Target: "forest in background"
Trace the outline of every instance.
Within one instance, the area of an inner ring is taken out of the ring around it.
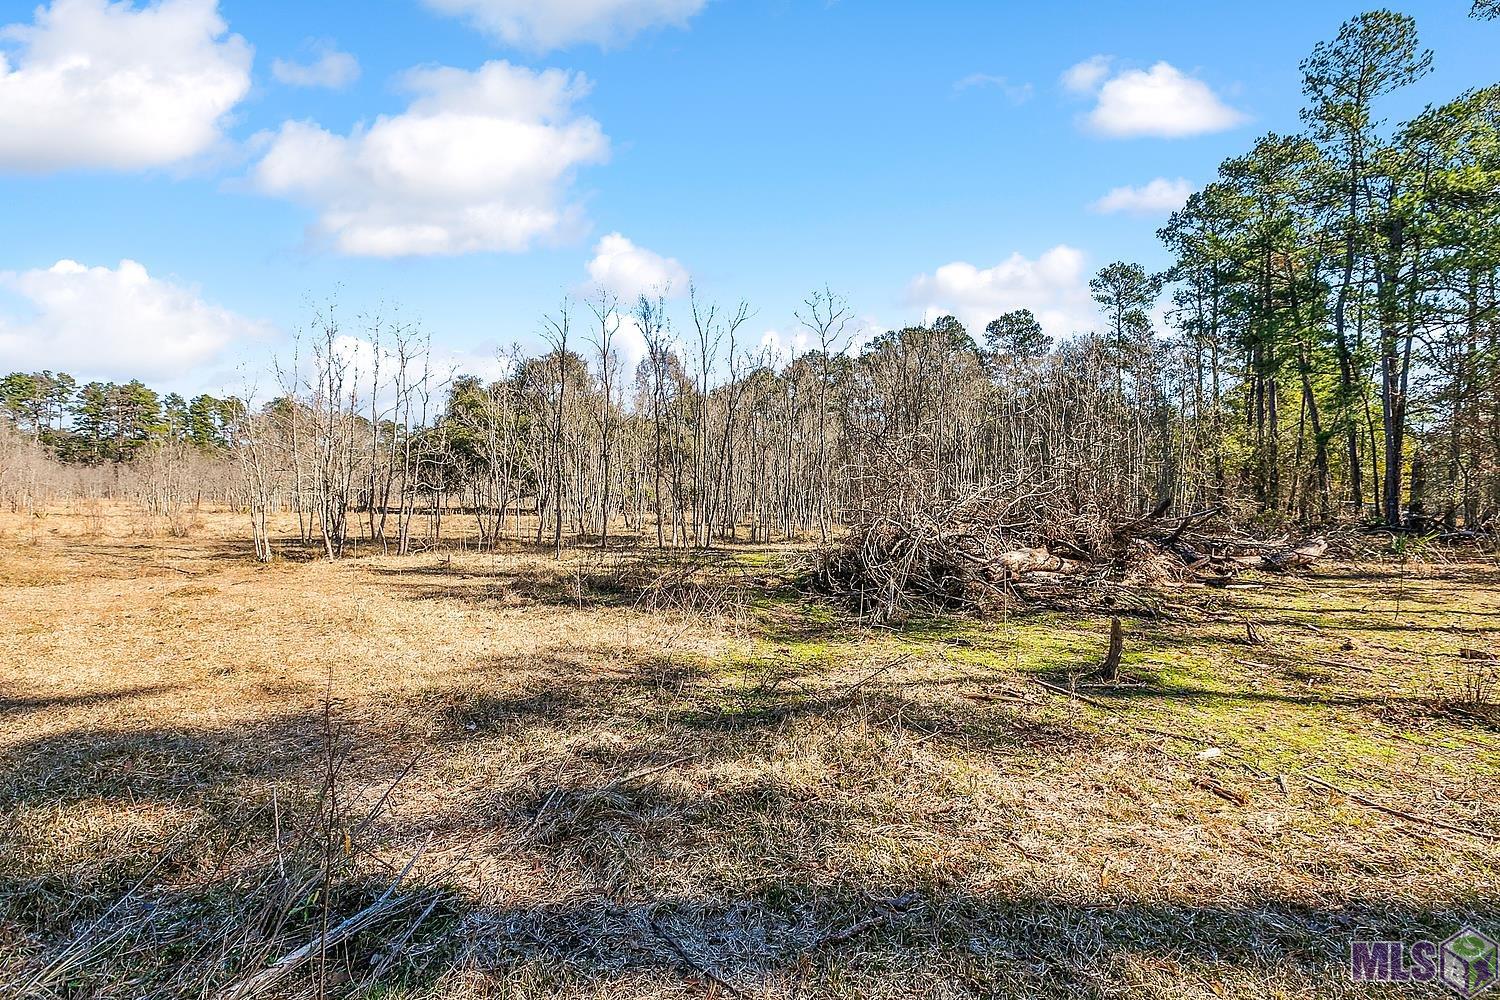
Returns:
[[[1363,523],[1413,531],[1489,529],[1500,509],[1500,85],[1467,92],[1399,124],[1382,119],[1382,101],[1432,68],[1411,17],[1379,10],[1352,19],[1304,60],[1304,132],[1262,137],[1192,197],[1159,232],[1174,261],[1163,274],[1123,261],[1104,267],[1090,283],[1100,327],[1054,343],[1025,308],[971,331],[951,317],[887,332],[852,350],[854,309],[827,287],[811,294],[797,314],[812,349],[778,360],[747,340],[748,303],[724,309],[692,291],[679,316],[661,292],[624,303],[606,293],[562,307],[543,321],[544,353],[512,352],[499,382],[438,370],[428,335],[413,326],[323,308],[274,370],[276,389],[269,401],[161,396],[142,384],[79,383],[65,373],[13,373],[0,381],[0,499],[18,508],[60,493],[138,491],[159,509],[209,496],[249,511],[259,558],[271,558],[267,514],[295,510],[303,539],[336,558],[354,538],[401,551],[441,535],[443,517],[472,517],[484,541],[526,537],[561,548],[566,537],[607,541],[620,528],[667,546],[821,537],[899,501],[929,505],[984,492],[1037,535],[1084,547],[1161,502],[1265,526]],[[619,348],[628,324],[646,344],[641,363],[627,372]]]

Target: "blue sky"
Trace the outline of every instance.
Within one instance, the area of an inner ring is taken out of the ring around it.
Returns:
[[[394,302],[459,363],[481,368],[498,344],[536,344],[540,316],[598,281],[627,296],[667,278],[681,294],[689,274],[707,297],[752,302],[754,339],[789,340],[799,299],[824,282],[848,297],[863,322],[884,328],[950,309],[973,324],[1004,308],[1032,306],[1056,334],[1090,324],[1086,276],[1116,257],[1165,263],[1153,234],[1175,200],[1263,132],[1298,128],[1299,60],[1362,7],[1341,3],[1009,3],[746,0],[392,0],[306,4],[264,0],[0,3],[0,274],[0,369],[53,367],[90,377],[141,377],[170,388],[217,390],[280,350],[316,301],[337,292],[346,314]],[[1493,79],[1500,24],[1469,21],[1466,0],[1402,4],[1436,54],[1436,72],[1388,107],[1393,118]]]

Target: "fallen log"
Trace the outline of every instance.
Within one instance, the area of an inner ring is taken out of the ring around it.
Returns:
[[[1296,547],[1269,553],[1263,557],[1265,567],[1282,572],[1292,569],[1306,568],[1327,552],[1328,544],[1324,538],[1315,538]]]
[[[1045,547],[1026,547],[1003,552],[994,558],[993,564],[1003,569],[1011,576],[1018,576],[1024,573],[1038,572],[1067,573],[1076,570],[1078,563],[1053,554]]]

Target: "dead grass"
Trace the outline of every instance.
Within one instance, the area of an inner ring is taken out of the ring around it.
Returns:
[[[796,592],[765,549],[666,573],[660,602],[640,601],[640,558],[435,550],[416,556],[253,563],[236,516],[204,511],[184,538],[138,533],[131,510],[101,508],[0,521],[0,615],[13,639],[0,649],[0,983],[27,983],[61,956],[75,957],[65,976],[23,992],[72,997],[198,996],[229,991],[393,892],[369,921],[286,972],[263,996],[376,994],[385,997],[653,997],[1282,996],[1355,995],[1343,966],[1351,938],[1447,934],[1464,922],[1497,930],[1499,720],[1455,690],[1458,652],[1500,644],[1500,566],[1478,563],[1340,566],[1308,578],[1264,580],[1262,589],[1161,594],[1162,617],[1127,619],[1124,682],[1105,688],[1087,680],[1104,647],[1108,616],[1034,612],[990,620],[930,619],[872,632]],[[307,829],[335,848],[308,853]],[[1247,616],[1269,641],[1247,643]]]

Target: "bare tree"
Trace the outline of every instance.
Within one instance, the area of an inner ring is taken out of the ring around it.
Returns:
[[[556,314],[544,318],[544,339],[551,345],[556,372],[556,398],[553,408],[552,453],[551,457],[553,480],[553,537],[554,558],[560,561],[562,553],[563,498],[564,482],[563,426],[568,394],[569,341],[571,322],[571,302],[565,298]]]
[[[847,350],[849,345],[847,329],[853,318],[853,312],[845,298],[834,293],[825,285],[822,289],[814,290],[804,302],[804,308],[796,314],[799,321],[812,335],[819,346],[818,362],[820,375],[817,390],[816,480],[814,486],[817,499],[817,518],[821,539],[826,543],[829,537],[830,506],[829,485],[829,451],[828,447],[830,404],[832,388],[832,356]]]

